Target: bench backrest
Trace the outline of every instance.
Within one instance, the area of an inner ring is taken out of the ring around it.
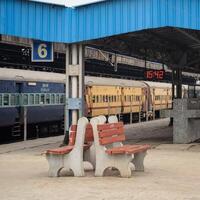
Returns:
[[[123,122],[119,122],[117,123],[113,123],[101,124],[97,125],[97,128],[99,137],[99,141],[100,145],[105,145],[112,144],[112,143],[125,141],[124,126]]]
[[[87,127],[86,128],[85,139],[85,143],[89,143],[94,141],[93,132],[93,130],[91,124],[88,123]],[[71,146],[75,145],[76,136],[77,126],[78,125],[71,125],[70,130],[69,141],[69,145]]]

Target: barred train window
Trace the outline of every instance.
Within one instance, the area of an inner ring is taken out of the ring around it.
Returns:
[[[56,94],[56,104],[59,104],[59,94]]]
[[[2,105],[2,95],[0,93],[0,105]]]
[[[42,94],[41,97],[40,103],[43,104],[45,103],[45,95]]]
[[[5,94],[3,100],[3,105],[9,105],[9,95],[7,94]]]
[[[64,103],[65,96],[62,94],[60,97],[60,102],[61,104]]]
[[[55,95],[53,94],[51,94],[51,103],[54,104],[55,104]]]
[[[30,94],[29,101],[29,102],[32,106],[34,103],[34,94]]]
[[[35,97],[35,104],[39,104],[39,94],[36,94]]]
[[[24,94],[23,97],[23,103],[24,105],[28,105],[28,94]]]
[[[48,94],[46,94],[46,104],[50,104],[50,95]]]
[[[92,102],[95,103],[95,96],[92,96]]]
[[[15,94],[12,94],[11,97],[11,105],[15,105],[16,101],[16,99]]]

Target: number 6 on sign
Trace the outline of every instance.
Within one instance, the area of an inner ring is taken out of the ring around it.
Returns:
[[[37,41],[33,41],[32,46],[32,62],[53,62],[53,44],[49,42]]]
[[[38,54],[40,58],[46,58],[47,56],[47,48],[46,50],[47,46],[46,44],[40,44],[38,48]]]

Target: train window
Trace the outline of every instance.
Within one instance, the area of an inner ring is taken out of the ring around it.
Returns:
[[[63,93],[60,97],[60,102],[61,104],[64,103],[64,97]]]
[[[45,96],[46,95],[42,94],[40,100],[40,104],[45,104]]]
[[[136,96],[136,101],[140,101],[140,96]]]
[[[23,97],[23,105],[28,105],[28,94],[24,94]]]
[[[48,94],[46,94],[46,104],[50,104],[50,95]]]
[[[56,94],[56,98],[55,101],[56,99],[56,104],[59,104],[59,98],[60,100],[59,95],[60,94]]]
[[[6,105],[4,106],[9,105],[9,95],[8,94],[4,94],[3,101],[3,105]]]
[[[92,97],[92,102],[95,103],[95,96]]]
[[[11,94],[11,104],[13,107],[16,103],[16,99],[15,101],[16,97],[15,99],[15,94]]]
[[[96,98],[96,102],[99,103],[99,96],[97,94]]]
[[[155,96],[155,100],[159,101],[161,99],[160,96]]]
[[[34,103],[34,94],[30,94],[29,98],[29,102],[32,106]]]
[[[114,96],[114,102],[116,102],[116,96]]]
[[[53,94],[51,94],[51,104],[55,104],[55,95]]]
[[[35,97],[35,104],[39,104],[39,94],[36,94]]]

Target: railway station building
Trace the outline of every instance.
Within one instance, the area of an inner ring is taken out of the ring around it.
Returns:
[[[200,110],[200,101],[197,96],[195,89],[196,81],[193,85],[193,92],[191,98],[183,98],[183,94],[182,89],[184,77],[184,73],[193,73],[198,83],[200,57],[200,23],[199,19],[200,13],[200,2],[196,0],[93,0],[78,1],[66,0],[0,0],[0,37],[1,41],[0,45],[13,43],[17,44],[24,43],[31,45],[31,52],[24,50],[22,54],[31,54],[31,61],[37,65],[41,65],[45,62],[52,62],[57,57],[54,51],[56,47],[63,52],[65,63],[65,92],[54,97],[59,100],[49,102],[65,106],[65,118],[64,120],[65,132],[69,132],[69,125],[76,123],[78,118],[84,115],[85,106],[84,99],[84,62],[86,46],[95,49],[99,49],[98,53],[116,70],[118,61],[116,55],[122,55],[127,58],[132,57],[145,61],[145,66],[148,61],[155,63],[160,63],[155,70],[150,72],[150,76],[154,76],[155,80],[159,81],[159,76],[162,75],[164,67],[168,66],[172,73],[172,89],[173,109],[167,113],[173,120],[173,139],[174,143],[187,143],[192,142],[200,138],[199,124]],[[30,101],[31,97],[24,94],[24,98],[20,105],[24,107],[24,119],[26,122],[26,108],[32,105]],[[11,103],[12,94],[8,95],[9,103],[5,104],[1,100],[0,111],[6,107],[16,107]],[[105,59],[105,52],[110,52]],[[24,139],[27,138],[26,130],[24,134]],[[24,131],[26,128],[26,123],[24,123]],[[37,96],[41,100],[43,96]],[[158,66],[162,66],[160,70]],[[44,101],[44,105],[48,102]]]

